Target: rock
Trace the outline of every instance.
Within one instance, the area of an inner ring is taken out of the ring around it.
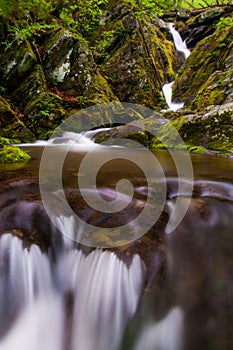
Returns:
[[[18,104],[22,106],[26,106],[31,100],[36,98],[37,95],[38,97],[41,93],[46,92],[47,88],[47,86],[45,76],[42,68],[41,65],[36,65],[34,69],[31,73],[19,86],[13,93],[12,95],[14,99]]]
[[[198,42],[199,42],[206,37],[213,34],[215,32],[215,28],[213,26],[207,25],[202,25],[195,28],[193,28],[189,29],[187,34],[183,34],[183,35],[186,39],[186,43],[189,49],[193,49]]]
[[[172,148],[180,150],[184,149],[184,145],[180,144],[180,140],[177,136],[178,134],[174,131],[174,127],[187,145],[187,149],[191,152],[198,153],[203,153],[209,150],[224,152],[233,151],[233,102],[222,105],[207,107],[205,110],[199,113],[193,114],[192,113],[183,115],[181,111],[176,113],[176,118],[164,124],[158,129],[157,134],[159,138],[152,138],[151,145],[152,148]]]
[[[2,146],[1,148],[1,142],[0,144],[0,163],[13,163],[24,162],[28,161],[31,157],[25,151],[18,147],[12,146]]]
[[[175,49],[173,43],[167,39],[163,33],[164,29],[159,20],[152,22],[145,14],[139,16],[130,8],[122,14],[121,7],[113,8],[111,2],[107,7],[110,20],[106,21],[105,27],[100,27],[91,38],[91,44],[94,48],[97,61],[101,66],[102,70],[107,77],[114,93],[121,101],[140,104],[151,107],[160,108],[165,106],[161,90],[164,83],[173,80],[175,75],[174,70],[176,66],[174,56]]]
[[[86,101],[90,101],[88,104],[103,103],[118,99],[114,95],[107,81],[103,75],[101,75],[94,61],[92,54],[83,38],[78,35],[72,34],[66,30],[62,29],[57,32],[52,33],[50,38],[44,44],[46,54],[44,58],[44,66],[45,72],[48,76],[52,84],[56,84],[60,90],[68,95],[76,97],[85,96]]]
[[[0,136],[5,137],[9,137],[9,135],[12,139],[16,139],[22,142],[31,142],[35,140],[35,137],[32,132],[28,130],[24,123],[20,120],[16,113],[12,110],[10,105],[7,101],[7,100],[0,96]]]
[[[7,47],[1,56],[0,71],[2,75],[1,81],[1,85],[7,88],[8,92],[11,92],[16,89],[19,85],[27,76],[31,72],[37,61],[36,57],[28,40],[14,40],[11,44],[7,46]]]
[[[146,147],[148,144],[148,137],[147,133],[139,128],[135,125],[131,124],[127,124],[125,125],[121,125],[106,131],[101,131],[96,134],[94,139],[96,143],[112,144],[122,145],[130,147],[140,147],[140,145],[144,145]],[[135,143],[129,142],[126,140],[131,140],[135,141]],[[115,142],[113,140],[117,139]]]
[[[211,106],[205,109],[203,112],[193,116],[188,117],[188,120],[183,125],[180,129],[180,135],[183,137],[184,141],[194,145],[201,145],[209,149],[219,151],[233,151],[233,102],[218,106]]]
[[[29,129],[35,134],[37,138],[42,139],[47,139],[58,125],[59,125],[67,114],[63,107],[63,100],[58,96],[52,93],[47,92],[43,92],[39,94],[33,95],[33,97],[24,108],[25,122]]]
[[[188,108],[201,110],[209,105],[217,104],[221,104],[232,101],[232,93],[233,45],[233,28],[229,26],[216,29],[214,34],[204,39],[196,45],[186,63],[175,82],[173,86],[173,101],[184,101],[186,107]]]
[[[211,9],[209,9],[207,10],[202,12],[198,15],[193,18],[189,19],[187,22],[188,26],[192,28],[204,25],[212,25],[214,21],[215,22],[218,21],[221,16],[225,13],[225,10],[223,8],[219,7],[215,7]]]

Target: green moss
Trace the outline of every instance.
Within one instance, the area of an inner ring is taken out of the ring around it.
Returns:
[[[181,100],[185,101],[185,105],[192,109],[198,108],[198,110],[212,104],[221,104],[224,100],[224,93],[227,97],[230,93],[226,93],[229,82],[224,77],[228,72],[232,65],[231,63],[232,59],[230,50],[232,43],[232,28],[223,28],[217,29],[214,34],[207,37],[198,43],[193,50],[192,53],[186,62],[182,72],[177,78],[173,88],[173,96],[174,100]]]
[[[20,140],[16,139],[11,139],[3,137],[0,137],[0,145],[9,145],[16,144],[20,143]]]
[[[199,146],[187,145],[187,148],[189,152],[193,153],[202,154],[207,152],[207,149],[201,146]]]
[[[29,160],[31,158],[29,154],[28,154],[23,150],[18,147],[12,146],[5,146],[5,145],[0,148],[0,163],[10,163],[25,162]]]
[[[24,111],[26,123],[29,129],[32,130],[39,139],[46,139],[51,132],[53,130],[61,123],[63,119],[66,114],[66,112],[62,106],[63,100],[58,96],[54,94],[45,92],[41,94],[30,101],[27,105]]]

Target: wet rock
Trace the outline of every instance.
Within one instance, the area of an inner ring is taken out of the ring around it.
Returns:
[[[232,27],[223,27],[225,28],[220,28],[212,35],[199,42],[192,52],[186,63],[173,86],[173,96],[174,101],[184,101],[186,107],[193,109],[201,110],[209,105],[220,104],[232,101],[232,75],[233,39],[233,31]]]
[[[86,42],[81,36],[73,34],[64,29],[63,29],[51,34],[51,37],[45,42],[44,46],[46,53],[44,60],[44,69],[52,84],[56,84],[60,90],[71,96],[77,97],[84,96],[86,100],[91,104],[108,102],[117,99],[114,95],[107,81],[103,75],[101,75],[95,63],[91,52]]]
[[[29,129],[35,134],[37,138],[42,139],[47,139],[58,125],[60,124],[67,113],[66,112],[63,107],[63,100],[58,96],[54,94],[50,93],[46,91],[39,94],[33,95],[33,99],[30,99],[24,110],[25,117],[25,121]]]
[[[28,129],[25,125],[19,118],[15,112],[12,109],[10,105],[7,100],[0,96],[0,136],[9,138],[10,135],[11,139],[15,139],[22,142],[29,142],[34,141],[35,137],[32,132],[28,130]]]
[[[113,20],[94,34],[91,39],[91,43],[97,52],[97,60],[101,65],[101,69],[107,77],[115,95],[122,101],[141,104],[148,106],[153,106],[164,105],[163,97],[161,91],[162,86],[165,82],[170,81],[174,78],[174,69],[175,65],[174,54],[175,50],[173,45],[162,32],[161,27],[145,16],[142,20],[132,11],[122,15],[116,15],[118,8],[112,8],[110,4],[108,9],[112,16]],[[103,41],[105,43],[102,56],[99,46]]]
[[[39,95],[47,90],[47,86],[45,76],[42,68],[40,65],[36,65],[34,69],[31,73],[19,86],[13,93],[12,95],[14,99],[18,104],[22,106],[26,106],[31,100],[36,98],[36,96],[40,96]]]
[[[37,61],[36,57],[29,42],[26,40],[22,41],[18,40],[14,40],[10,45],[8,45],[4,52],[1,56],[0,71],[2,75],[1,81],[1,85],[7,88],[8,92],[11,92],[19,86],[19,85],[27,76],[31,72]]]
[[[175,129],[177,130],[185,143],[186,143],[188,150],[193,151],[196,153],[202,153],[206,151],[206,149],[225,152],[232,151],[233,147],[233,103],[230,103],[222,105],[208,107],[203,111],[195,114],[193,113],[188,113],[182,116],[182,111],[176,113],[176,118],[163,124],[157,133],[159,138],[152,138],[151,147],[158,148],[167,148],[184,149],[184,145],[180,144],[179,138]],[[200,146],[198,147],[193,147],[194,146]]]
[[[52,230],[50,220],[47,215],[43,207],[42,203],[35,203],[27,201],[18,201],[5,207],[0,211],[0,216],[1,220],[0,227],[0,234],[8,233],[10,232],[20,238],[24,241],[26,245],[35,244],[39,245],[44,249],[48,248],[51,242],[51,232]]]

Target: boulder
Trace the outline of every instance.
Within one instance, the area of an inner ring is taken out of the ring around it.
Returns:
[[[0,136],[18,140],[22,142],[30,142],[35,140],[35,136],[33,134],[25,125],[19,118],[16,113],[12,109],[8,101],[4,98],[0,96]]]
[[[193,113],[190,111],[180,111],[176,113],[176,118],[172,120],[169,120],[158,129],[157,134],[160,137],[151,139],[151,148],[172,148],[180,150],[184,149],[184,145],[180,144],[180,140],[177,136],[177,132],[174,132],[174,128],[178,131],[183,140],[186,144],[189,151],[197,153],[202,153],[208,150],[218,151],[222,153],[232,152],[233,148],[233,102],[222,105],[207,107],[204,111],[197,113]]]
[[[8,92],[14,91],[20,84],[31,72],[34,66],[36,65],[37,61],[36,55],[34,53],[30,43],[26,40],[14,40],[11,44],[7,46],[5,50],[1,56],[0,70],[2,77],[0,82],[3,87],[7,88]]]
[[[106,79],[99,71],[96,65],[91,52],[87,44],[83,38],[76,34],[72,34],[63,28],[51,34],[50,38],[43,44],[46,52],[43,63],[45,72],[51,84],[55,84],[60,90],[68,95],[76,97],[85,96],[85,99],[91,104],[108,102],[117,99],[114,95]]]

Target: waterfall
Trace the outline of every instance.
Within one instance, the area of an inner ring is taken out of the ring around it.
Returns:
[[[173,23],[169,23],[168,26],[167,26],[170,31],[170,32],[172,35],[175,47],[176,47],[176,50],[182,52],[184,55],[186,60],[188,58],[190,54],[190,50],[188,49],[186,44],[185,41],[183,41],[178,31],[174,28],[174,24]]]
[[[40,140],[36,141],[33,143],[26,143],[16,144],[16,146],[31,146],[55,146],[72,147],[73,151],[76,147],[80,150],[82,147],[83,151],[88,150],[91,146],[91,148],[95,147],[100,147],[100,145],[96,144],[94,141],[96,134],[102,131],[107,131],[111,128],[99,128],[95,130],[89,130],[85,132],[78,133],[74,132],[67,132],[69,131],[64,132],[62,136],[50,138],[48,141]]]
[[[176,29],[174,28],[174,24],[170,22],[167,26],[169,30],[172,35],[174,43],[176,50],[182,52],[184,55],[186,60],[190,54],[190,50],[187,48],[186,44],[182,39],[180,35]],[[174,81],[164,85],[162,88],[163,94],[165,98],[166,102],[168,106],[172,111],[176,111],[179,109],[183,108],[184,104],[183,102],[180,103],[176,103],[172,102],[172,87],[174,83]]]
[[[0,297],[1,327],[4,331],[0,339],[0,350],[16,349],[21,350],[62,350],[66,348],[73,350],[113,350],[118,348],[125,328],[136,311],[144,283],[145,267],[139,256],[135,254],[129,267],[113,253],[96,249],[87,256],[81,251],[67,245],[54,259],[51,254],[41,253],[40,249],[34,245],[29,248],[23,248],[20,239],[9,234],[4,234],[0,240]],[[69,295],[73,306],[73,312],[66,311],[66,300]]]
[[[174,112],[182,108],[183,108],[184,104],[183,102],[179,103],[172,102],[172,85],[174,84],[174,80],[173,82],[165,84],[162,88],[163,93],[167,104],[170,110],[174,111]]]
[[[170,310],[166,316],[161,320],[150,325],[145,328],[134,350],[157,350],[155,349],[164,350],[182,350],[183,329],[184,315],[181,307],[176,306]]]

